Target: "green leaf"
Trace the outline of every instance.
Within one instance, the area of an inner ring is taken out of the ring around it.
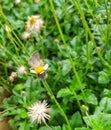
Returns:
[[[72,93],[69,88],[63,88],[65,89],[61,89],[58,93],[57,96],[58,98],[63,97],[65,97],[72,94]]]
[[[100,74],[99,75],[98,82],[101,84],[105,84],[109,82],[110,80],[110,78],[108,72],[102,71],[98,73]]]
[[[83,123],[82,120],[81,116],[79,112],[77,112],[73,114],[70,120],[70,123],[72,127],[73,128],[77,127],[82,126]]]
[[[68,126],[65,124],[63,124],[62,130],[68,130]]]
[[[91,93],[87,98],[87,103],[94,104],[92,105],[97,105],[97,97],[95,95]]]
[[[19,90],[23,90],[25,87],[25,85],[23,84],[18,84],[14,86],[14,90],[19,91]]]
[[[73,77],[73,78],[70,85],[70,89],[73,93],[73,91],[77,91],[81,89],[80,86],[77,81],[75,77]],[[85,84],[81,84],[84,86],[82,86],[84,89]],[[81,76],[82,75],[78,76],[81,77]]]
[[[91,129],[83,127],[79,128],[75,128],[75,130],[91,130]]]
[[[63,60],[62,62],[63,66],[62,67],[62,72],[63,76],[67,75],[70,71],[72,67],[71,68],[71,64],[68,58],[67,60]]]
[[[27,117],[27,113],[25,109],[23,108],[19,109],[16,110],[16,111],[19,116],[24,119],[25,118]]]
[[[103,100],[100,101],[100,110],[108,113],[111,113],[111,98],[105,97],[101,99]]]
[[[86,100],[86,102],[94,105],[97,105],[98,101],[97,103],[97,97],[90,91],[92,90],[87,89],[83,92],[85,92]]]

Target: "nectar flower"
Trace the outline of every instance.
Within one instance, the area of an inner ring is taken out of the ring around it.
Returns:
[[[12,72],[10,76],[9,75],[9,79],[12,83],[14,81],[17,76],[16,72]]]
[[[48,114],[51,110],[51,108],[49,108],[47,103],[45,99],[43,102],[40,101],[33,104],[29,107],[29,110],[28,115],[30,119],[31,122],[36,122],[40,124],[42,123],[46,123],[46,119],[49,120],[50,116]]]
[[[39,78],[43,79],[47,78],[47,74],[46,71],[49,65],[47,64],[44,65],[44,63],[42,59],[41,59],[38,51],[37,51],[33,53],[28,62],[31,67],[30,72],[32,73],[36,73],[37,74]]]
[[[19,66],[17,69],[17,73],[20,74],[25,74],[26,72],[26,67],[22,65],[23,66]]]
[[[29,17],[28,16],[28,20],[26,24],[26,31],[33,34],[39,32],[40,32],[40,31],[43,26],[43,20],[42,20],[40,15],[34,15]]]

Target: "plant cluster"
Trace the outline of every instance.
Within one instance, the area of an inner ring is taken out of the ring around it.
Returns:
[[[1,0],[0,5],[0,46],[0,92],[2,88],[10,93],[10,97],[6,98],[0,106],[1,113],[0,114],[0,118],[9,116],[9,125],[15,130],[111,130],[111,43],[111,2],[104,0],[31,0]],[[36,57],[32,58],[34,56],[34,52],[36,52]],[[47,74],[47,77],[42,74]]]

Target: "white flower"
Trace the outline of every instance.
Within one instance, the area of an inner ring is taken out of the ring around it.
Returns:
[[[40,15],[36,15],[34,16],[35,15],[28,17],[28,20],[26,24],[26,31],[33,34],[34,33],[40,32],[40,31],[43,26],[43,20],[42,20]]]
[[[23,31],[22,38],[25,39],[26,39],[30,37],[30,33],[25,31],[24,33]]]
[[[47,103],[45,99],[43,102],[40,101],[33,104],[29,107],[28,117],[29,116],[31,122],[36,122],[41,124],[42,123],[46,123],[46,119],[49,120],[50,116],[48,114],[51,110],[51,108],[49,108]]]
[[[45,66],[38,66],[34,68],[32,68],[31,67],[30,72],[33,73],[37,74],[38,78],[42,79],[46,79],[48,76],[47,72],[46,71],[49,65],[47,64],[43,65]]]
[[[18,4],[22,1],[20,0],[15,0],[15,3]]]
[[[36,73],[41,73],[46,70],[48,69],[49,65],[47,64],[43,65],[45,66],[35,67],[37,69],[30,69],[30,72],[33,73],[38,74]]]
[[[19,66],[17,69],[18,74],[25,74],[26,72],[26,67],[22,65],[23,66]]]

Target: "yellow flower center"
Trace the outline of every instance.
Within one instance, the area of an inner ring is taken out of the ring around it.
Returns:
[[[34,68],[35,72],[40,73],[44,71],[44,66],[38,66]]]
[[[30,24],[32,24],[36,23],[36,18],[30,18]]]

